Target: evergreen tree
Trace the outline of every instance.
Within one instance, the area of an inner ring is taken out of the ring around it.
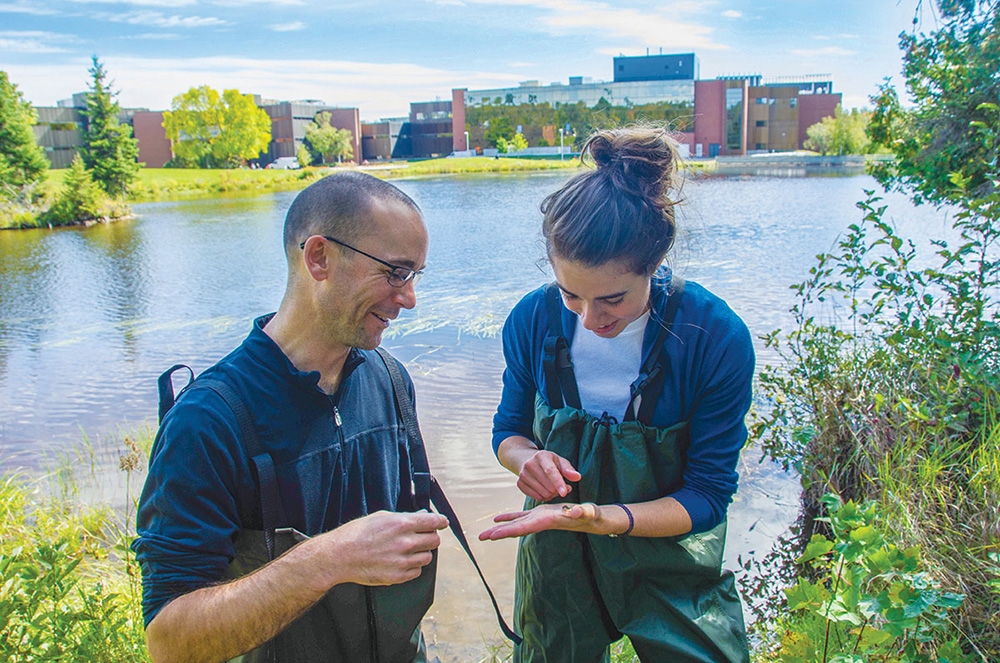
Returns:
[[[77,154],[65,176],[63,186],[51,208],[43,216],[43,221],[52,225],[71,225],[96,220],[109,215],[111,211],[109,203],[104,192],[92,178],[91,173],[86,168],[79,154]]]
[[[36,120],[36,115],[30,104],[24,100],[16,85],[10,82],[6,72],[0,70],[0,200],[13,201],[26,201],[32,197],[34,186],[44,179],[48,168],[48,163],[43,151],[37,144],[32,127]]]
[[[83,147],[80,151],[84,164],[91,172],[96,183],[110,196],[125,197],[138,174],[140,167],[138,163],[138,143],[132,136],[132,127],[120,123],[119,116],[121,109],[115,98],[118,93],[111,90],[111,83],[107,80],[107,72],[96,56],[93,56],[93,65],[88,71],[92,78],[91,88],[86,97],[86,108],[83,113],[87,121]]]

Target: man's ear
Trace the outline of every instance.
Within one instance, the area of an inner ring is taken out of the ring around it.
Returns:
[[[337,261],[338,251],[320,236],[312,235],[305,242],[301,259],[306,272],[315,280],[319,281],[328,279]]]

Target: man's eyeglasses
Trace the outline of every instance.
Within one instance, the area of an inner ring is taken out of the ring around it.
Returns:
[[[423,274],[423,270],[413,270],[405,267],[392,264],[334,238],[329,236],[320,235],[325,239],[369,258],[391,269],[387,274],[387,279],[389,284],[394,287],[402,287],[411,280],[415,286]],[[300,249],[304,249],[305,241],[300,243]]]

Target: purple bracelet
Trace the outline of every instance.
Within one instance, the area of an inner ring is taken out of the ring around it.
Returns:
[[[614,503],[613,505],[621,508],[625,512],[627,516],[629,521],[629,525],[626,531],[621,534],[609,534],[608,536],[612,537],[627,536],[631,533],[634,527],[634,518],[632,513],[628,507],[621,503]]]

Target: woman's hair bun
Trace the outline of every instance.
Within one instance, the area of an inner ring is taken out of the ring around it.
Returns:
[[[617,187],[652,202],[660,199],[677,186],[677,179],[679,154],[676,142],[665,128],[650,126],[633,126],[624,128],[597,131],[589,138],[582,151],[582,158],[590,157],[598,169],[611,177]]]

